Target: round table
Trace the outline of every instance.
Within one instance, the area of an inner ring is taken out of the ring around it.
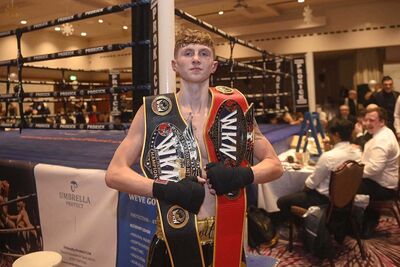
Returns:
[[[27,254],[19,258],[13,263],[12,267],[28,267],[26,266],[33,267],[53,267],[57,266],[61,263],[62,259],[62,257],[59,253],[52,251],[37,251],[39,252],[35,252]]]

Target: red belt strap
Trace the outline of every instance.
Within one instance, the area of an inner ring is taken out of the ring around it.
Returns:
[[[222,86],[218,86],[214,88],[210,88],[212,99],[211,109],[206,126],[205,138],[208,154],[209,162],[222,162],[226,165],[233,166],[248,166],[251,161],[253,145],[253,112],[252,105],[250,108],[244,96],[237,90]],[[245,188],[217,197],[216,214],[216,220],[214,240],[214,254],[213,267],[236,267],[241,265],[244,222],[246,211],[246,197]]]

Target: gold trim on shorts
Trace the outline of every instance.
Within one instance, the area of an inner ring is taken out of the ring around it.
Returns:
[[[201,246],[202,245],[209,244],[213,243],[214,239],[215,219],[215,217],[210,217],[202,219],[197,219],[197,227],[200,239]],[[157,227],[156,232],[156,236],[160,239],[164,241],[165,241],[165,239],[163,235],[161,227],[161,223],[159,218],[157,215],[156,223]]]

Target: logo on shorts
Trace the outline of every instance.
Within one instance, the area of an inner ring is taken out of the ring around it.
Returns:
[[[224,86],[216,86],[215,89],[221,93],[224,94],[229,95],[233,93],[235,91],[232,88]]]
[[[151,107],[153,112],[157,114],[157,115],[164,116],[168,114],[172,109],[172,103],[170,99],[168,97],[164,96],[157,96],[152,102]]]
[[[167,220],[169,225],[173,228],[177,229],[182,228],[187,225],[189,219],[189,215],[188,211],[184,210],[184,209],[177,205],[174,205],[168,210],[167,215]]]

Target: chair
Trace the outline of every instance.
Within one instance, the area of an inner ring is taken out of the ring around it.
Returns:
[[[360,238],[360,234],[358,225],[352,216],[353,204],[354,198],[357,192],[363,176],[364,165],[351,160],[345,162],[336,170],[331,172],[329,191],[329,196],[330,202],[328,206],[325,224],[330,222],[333,210],[344,210],[344,208],[348,209],[347,216],[350,221],[361,253],[362,259],[366,259],[365,254]],[[308,209],[296,206],[292,206],[291,211],[292,215],[302,217]],[[289,251],[292,251],[293,245],[293,220],[290,220],[289,231]],[[331,265],[334,265],[331,258]]]
[[[379,211],[384,210],[386,210],[392,213],[396,220],[399,227],[400,227],[400,204],[399,206],[400,198],[400,179],[399,177],[397,193],[393,198],[393,199],[381,201],[374,200],[369,202],[369,208]]]

